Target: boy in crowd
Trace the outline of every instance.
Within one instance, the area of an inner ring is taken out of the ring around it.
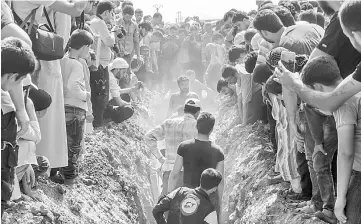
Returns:
[[[360,114],[360,94],[357,94],[350,98],[347,102],[334,112],[334,117],[336,122],[338,141],[337,184],[337,198],[335,208],[336,217],[343,223],[358,223],[361,219],[361,212],[360,208],[361,200],[361,185],[359,180],[361,179],[361,151],[359,146],[360,142],[357,134],[360,128],[360,124],[359,120]],[[342,79],[336,63],[327,57],[317,57],[310,61],[304,69],[301,77],[304,84],[318,91],[325,92],[331,92],[341,83]],[[327,150],[333,148],[324,146],[316,152],[316,156],[323,158],[322,160],[328,163],[327,170],[320,170],[325,174],[331,175],[330,170],[330,164],[332,160],[332,151]],[[316,213],[316,216],[329,223],[336,223],[337,221],[334,216],[333,211],[333,206],[329,209],[324,207],[322,212]],[[326,178],[323,176],[322,181],[328,181],[324,187],[333,194],[333,182],[331,177]],[[325,194],[330,199],[330,203],[334,201],[334,195]],[[337,140],[333,139],[333,145]],[[318,178],[322,177],[320,174]]]
[[[182,168],[184,168],[183,182],[183,186],[190,188],[195,188],[199,186],[200,177],[203,171],[209,168],[213,168],[220,172],[223,177],[224,173],[224,154],[221,148],[210,140],[210,135],[213,130],[215,122],[214,116],[210,113],[206,112],[201,112],[197,119],[197,126],[198,134],[196,138],[182,142],[178,147],[176,160],[169,178],[168,187],[168,194],[174,190],[175,190],[177,181]],[[219,215],[222,202],[224,184],[224,180],[218,185],[217,193],[209,195],[213,204],[216,208],[217,214]]]
[[[61,62],[62,75],[63,79],[65,111],[67,135],[68,149],[68,166],[62,168],[62,174],[64,178],[64,184],[73,184],[78,175],[78,166],[77,162],[82,146],[82,142],[85,125],[86,115],[88,108],[87,102],[91,95],[86,89],[85,75],[83,65],[80,61],[83,58],[87,58],[89,54],[89,50],[90,46],[93,42],[93,38],[91,34],[84,30],[77,30],[72,33],[69,42],[69,50]]]
[[[47,99],[52,98],[48,94],[40,90],[32,90],[32,98],[34,102],[30,99],[30,93],[29,86],[32,84],[30,78],[23,81],[26,107],[27,113],[30,119],[30,126],[27,132],[23,134],[19,134],[19,138],[18,142],[19,146],[18,160],[18,164],[16,171],[17,180],[22,182],[23,193],[34,199],[39,199],[39,196],[31,189],[34,185],[37,177],[46,174],[50,167],[49,160],[43,156],[36,156],[36,145],[41,139],[41,134],[38,119],[39,118],[45,115],[47,109],[52,102]],[[18,199],[21,197],[19,184],[15,183],[14,191],[12,195],[12,200]]]
[[[205,74],[205,79],[206,85],[212,89],[214,92],[216,89],[216,83],[220,76],[221,72],[221,68],[224,63],[225,59],[225,54],[226,52],[224,44],[224,38],[222,34],[218,33],[214,33],[212,37],[212,42],[214,43],[211,43],[206,46],[209,51],[210,56],[211,56],[209,64]]]
[[[317,16],[316,16],[317,14],[312,10],[306,10],[308,11],[304,11],[299,14],[299,21],[305,21],[311,24],[317,24]]]
[[[233,66],[229,65],[225,65],[222,69],[222,77],[228,84],[229,85],[235,85],[236,92],[237,98],[237,103],[238,115],[241,116],[242,116],[243,113],[242,108],[243,110],[242,101],[242,94],[240,90],[240,85],[241,79],[237,69]]]
[[[157,12],[158,13],[156,13],[153,15],[152,24],[154,28],[156,26],[163,27],[162,14]]]
[[[222,79],[218,80],[217,85],[217,92],[223,95],[233,96],[234,95],[234,91],[231,87],[230,88],[228,83],[224,78],[220,78]]]
[[[167,36],[163,39],[163,43],[161,49],[161,65],[164,81],[163,79],[164,90],[167,91],[170,86],[170,85],[175,79],[175,77],[178,77],[180,73],[178,68],[177,61],[178,54],[181,48],[181,42],[178,35],[178,26],[173,24],[170,28],[170,32],[168,36]]]
[[[143,11],[140,9],[136,9],[135,12],[136,23],[139,24],[142,22],[143,16]]]
[[[134,10],[133,6],[128,5],[123,8],[122,12],[124,17],[120,19],[116,22],[119,26],[123,26],[124,28],[127,32],[125,37],[120,40],[119,41],[120,46],[121,45],[124,51],[124,53],[123,57],[127,62],[130,65],[133,58],[133,55],[136,54],[138,64],[141,64],[140,60],[139,30],[138,25],[136,22],[132,21],[132,17],[134,16]],[[128,72],[130,73],[131,70],[129,66]]]
[[[156,127],[147,133],[145,137],[146,142],[148,146],[152,151],[155,157],[163,164],[162,168],[163,176],[163,180],[162,195],[165,195],[168,191],[168,184],[169,176],[173,168],[175,161],[179,144],[184,141],[197,137],[196,121],[201,109],[200,101],[194,98],[190,98],[185,101],[184,108],[184,116],[176,118],[170,119],[165,120],[162,124]],[[157,147],[157,141],[165,140],[166,149],[165,154],[165,159]],[[177,187],[180,187],[183,183],[183,177],[182,173],[178,179]]]
[[[190,92],[190,82],[188,77],[184,76],[180,76],[177,80],[177,83],[180,91],[171,95],[169,105],[168,114],[167,112],[167,117],[169,117],[174,113],[176,113],[179,107],[184,105],[184,103],[187,99],[194,98],[199,99],[199,97],[196,93],[192,92]]]
[[[100,64],[95,71],[91,71],[90,75],[91,97],[92,106],[94,119],[93,124],[94,127],[99,127],[103,125],[103,114],[105,109],[108,102],[109,92],[109,73],[107,68],[112,56],[111,48],[115,45],[116,36],[115,38],[116,32],[109,32],[106,24],[111,22],[113,18],[114,10],[114,6],[109,0],[98,2],[96,13],[97,11],[97,17],[90,21],[90,27],[94,33],[100,35],[101,42],[100,53],[99,52],[100,57],[99,60]]]
[[[186,76],[189,78],[190,82],[190,88],[192,91],[193,92],[197,94],[197,95],[202,97],[202,99],[207,98],[213,91],[205,85],[198,80],[196,78],[196,74],[193,70],[189,70],[186,72]]]
[[[262,85],[262,90],[263,100],[265,103],[267,107],[267,116],[268,122],[270,126],[270,130],[269,137],[271,141],[273,148],[274,152],[277,153],[277,149],[276,130],[276,122],[272,115],[272,103],[270,98],[267,92],[265,92],[265,85],[268,79],[272,76],[273,72],[272,71],[267,64],[263,63],[262,64],[258,64],[255,68],[252,75],[253,77],[253,81],[258,84]]]
[[[224,78],[231,84],[237,83],[236,87],[238,98],[238,105],[240,109],[240,116],[242,113],[242,119],[243,125],[251,124],[259,119],[264,120],[263,112],[265,112],[265,108],[262,108],[264,105],[262,101],[262,86],[256,83],[253,83],[252,76],[249,72],[253,72],[257,59],[257,53],[252,53],[246,56],[246,60],[245,67],[241,64],[243,60],[242,54],[246,54],[246,48],[238,46],[233,46],[229,52],[229,58],[230,62],[235,63],[236,67],[233,69],[229,68],[223,71],[222,76]]]
[[[15,107],[8,91],[18,88],[22,84],[22,80],[30,73],[34,72],[36,64],[36,60],[33,52],[30,46],[23,41],[16,38],[9,37],[1,41],[1,47],[1,111],[2,109],[1,118],[1,195],[1,216],[3,215],[4,209],[11,197],[14,183],[15,168],[17,165],[18,150],[17,141],[17,127],[15,111]]]
[[[153,210],[153,215],[157,223],[160,224],[170,223],[175,224],[187,223],[192,224],[201,223],[214,224],[218,223],[217,219],[217,214],[213,205],[210,199],[210,195],[217,190],[218,186],[222,181],[222,177],[221,173],[214,169],[210,168],[203,171],[200,178],[200,185],[196,189],[192,189],[184,187],[179,188],[162,198]],[[169,210],[169,215],[167,221],[164,218],[163,214]]]
[[[208,68],[208,64],[209,64],[211,59],[209,54],[207,54],[206,49],[207,44],[212,42],[212,38],[214,31],[213,32],[211,23],[205,23],[203,27],[203,30],[204,32],[202,36],[202,62],[206,68],[207,66]]]
[[[315,148],[306,148],[306,157],[311,175],[312,183],[317,183],[316,192],[313,193],[311,209],[312,212],[321,211],[316,213],[316,216],[329,223],[336,223],[337,220],[333,213],[335,201],[334,179],[332,175],[331,168],[334,155],[337,150],[337,133],[335,121],[331,113],[320,110],[309,105],[305,105],[304,107],[311,135],[315,143]],[[327,74],[331,74],[336,71],[339,72],[336,62],[329,58],[323,57],[310,60],[303,69],[301,74],[304,83],[312,88],[314,88],[315,83],[311,80],[308,79],[310,73],[318,73],[318,78],[322,81],[321,77]]]

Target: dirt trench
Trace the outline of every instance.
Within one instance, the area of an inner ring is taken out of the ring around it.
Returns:
[[[1,223],[7,224],[26,223],[87,224],[155,224],[151,211],[154,203],[150,183],[150,161],[151,155],[144,141],[146,130],[153,126],[154,114],[152,102],[156,102],[160,96],[145,90],[142,94],[142,102],[136,105],[136,113],[131,119],[120,124],[111,123],[104,127],[86,135],[85,142],[85,152],[80,163],[80,174],[78,183],[72,187],[56,184],[43,177],[39,180],[36,188],[41,197],[41,201],[35,201],[24,195],[16,204],[5,212]]]
[[[168,103],[163,95],[146,91],[142,93],[142,102],[136,105],[136,113],[130,120],[118,125],[111,123],[106,127],[86,136],[86,150],[80,165],[80,180],[75,186],[71,187],[55,184],[46,179],[40,179],[37,188],[41,196],[41,201],[35,201],[25,196],[12,207],[5,212],[2,223],[9,224],[41,223],[72,224],[76,223],[87,224],[151,224],[155,223],[151,213],[154,201],[150,184],[150,162],[151,154],[144,141],[144,133],[164,119]],[[310,216],[297,214],[289,209],[284,199],[279,195],[277,191],[288,188],[287,184],[268,186],[266,178],[273,168],[275,161],[266,133],[264,125],[258,124],[246,127],[239,127],[240,120],[236,110],[236,102],[234,98],[229,100],[218,99],[218,109],[216,115],[216,127],[212,138],[224,149],[226,156],[225,190],[223,201],[227,224],[267,224],[276,223],[298,224],[323,223]]]
[[[310,215],[298,213],[294,211],[279,192],[289,188],[289,184],[284,182],[276,185],[268,185],[267,180],[267,175],[273,173],[275,162],[275,158],[268,138],[267,129],[265,125],[258,123],[251,126],[243,127],[239,125],[240,121],[236,111],[235,99],[224,103],[219,108],[217,116],[217,127],[215,131],[215,137],[216,141],[224,150],[226,155],[225,162],[225,178],[226,182],[223,200],[224,207],[223,210],[228,218],[225,223],[232,224],[317,224],[325,223]]]

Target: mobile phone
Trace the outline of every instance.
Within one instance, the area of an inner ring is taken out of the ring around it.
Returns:
[[[287,51],[283,51],[281,54],[281,61],[283,64],[289,71],[294,72],[295,72],[295,62],[296,54],[293,52]]]

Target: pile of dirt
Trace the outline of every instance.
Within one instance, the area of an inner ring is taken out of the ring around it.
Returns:
[[[144,141],[144,136],[147,129],[152,126],[154,114],[150,109],[151,102],[156,101],[157,95],[146,91],[142,95],[142,102],[135,105],[137,113],[128,121],[118,124],[111,123],[106,127],[97,130],[86,136],[85,143],[86,150],[80,165],[80,177],[78,183],[72,187],[56,184],[45,178],[38,180],[37,191],[41,197],[41,201],[35,201],[24,195],[13,207],[5,211],[2,223],[8,224],[21,223],[67,223],[71,224],[80,223],[88,224],[93,223],[122,223],[126,224],[137,223],[144,224],[155,223],[151,213],[154,202],[149,179],[150,172],[149,159],[151,155]]]
[[[228,219],[227,223],[231,224],[251,223],[263,224],[280,223],[294,224],[323,223],[318,219],[308,215],[295,212],[285,200],[281,192],[289,188],[289,184],[285,182],[277,185],[268,185],[267,176],[273,173],[275,162],[275,156],[272,151],[271,145],[268,140],[267,129],[265,125],[258,123],[251,126],[243,127],[239,125],[240,121],[236,108],[235,101],[228,101],[221,105],[217,118],[217,127],[215,132],[216,141],[224,150],[226,155],[225,164],[225,178],[226,182],[223,200],[223,209]]]

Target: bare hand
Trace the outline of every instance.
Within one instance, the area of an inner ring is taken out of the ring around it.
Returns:
[[[25,177],[26,183],[29,185],[27,186],[33,187],[35,184],[35,174],[33,169],[32,166],[29,166],[25,173]]]
[[[294,87],[295,85],[299,85],[302,86],[303,84],[303,83],[299,74],[290,72],[282,63],[280,60],[278,64],[279,66],[279,67],[275,69],[274,76],[275,76],[274,81],[278,82],[291,91],[294,91]]]
[[[322,144],[318,145],[317,144],[314,148],[314,152],[312,156],[313,157],[319,152],[320,152],[325,155],[327,155],[327,153],[324,149]]]
[[[346,223],[347,219],[347,218],[344,211],[346,206],[346,198],[342,197],[337,197],[337,200],[336,200],[334,212],[337,219],[342,223]]]
[[[140,56],[141,55],[137,56],[137,65],[141,65],[142,63]]]
[[[161,164],[161,168],[163,164],[164,164],[165,160],[165,159],[163,156],[159,158],[158,159]]]
[[[94,117],[91,113],[90,115],[87,115],[86,118],[87,123],[92,123],[93,119],[94,121]]]

